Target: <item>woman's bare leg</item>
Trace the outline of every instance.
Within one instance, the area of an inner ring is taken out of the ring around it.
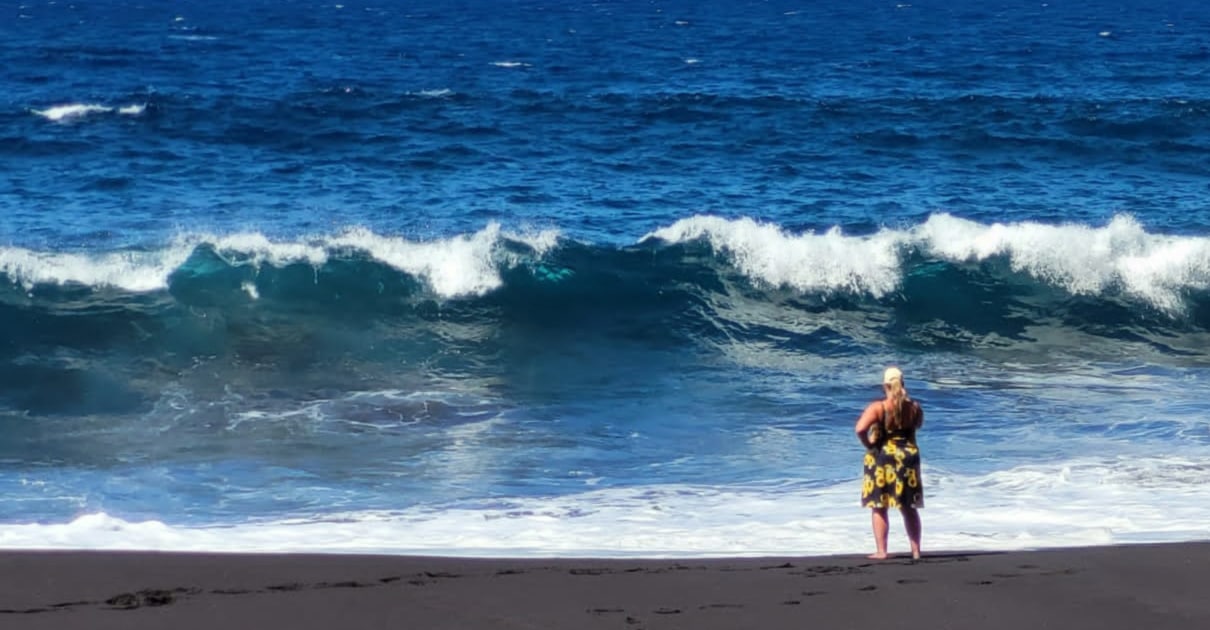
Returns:
[[[921,547],[922,525],[919,511],[915,508],[905,507],[900,510],[903,518],[905,530],[911,546],[912,556],[915,559],[919,559],[921,555]]]
[[[871,518],[872,526],[876,547],[876,553],[867,557],[873,559],[884,559],[888,557],[887,552],[887,545],[889,526],[887,515],[887,508],[871,508]]]

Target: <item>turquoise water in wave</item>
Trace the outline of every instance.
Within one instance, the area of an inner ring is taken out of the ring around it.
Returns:
[[[1209,8],[1194,2],[1121,2],[1110,8],[1057,3],[735,2],[223,2],[62,3],[0,0],[0,386],[0,546],[601,556],[847,553],[869,548],[868,518],[858,505],[861,450],[850,429],[887,363],[904,366],[910,391],[925,405],[926,548],[992,549],[1206,538],[1208,426],[1202,402],[1210,364],[1210,73]]]

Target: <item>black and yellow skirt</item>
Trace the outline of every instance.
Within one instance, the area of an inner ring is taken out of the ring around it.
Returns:
[[[915,443],[905,438],[891,438],[876,448],[868,450],[864,458],[862,497],[862,506],[872,508],[924,508],[923,486],[921,478],[919,450]]]

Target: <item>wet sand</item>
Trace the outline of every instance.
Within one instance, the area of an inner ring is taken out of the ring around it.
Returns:
[[[655,560],[641,559],[478,559],[404,556],[268,554],[258,555],[71,551],[0,551],[0,628],[106,629],[278,628],[575,629],[777,629],[883,627],[990,630],[1028,628],[1121,630],[1210,627],[1210,543],[1179,543],[996,553],[936,552],[915,563],[905,556],[877,562],[861,556]]]

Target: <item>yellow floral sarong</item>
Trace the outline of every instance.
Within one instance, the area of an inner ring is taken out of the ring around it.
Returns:
[[[873,508],[924,508],[923,486],[920,471],[920,459],[918,447],[911,438],[901,435],[891,435],[877,447],[868,450],[864,457],[862,495],[862,506]]]

